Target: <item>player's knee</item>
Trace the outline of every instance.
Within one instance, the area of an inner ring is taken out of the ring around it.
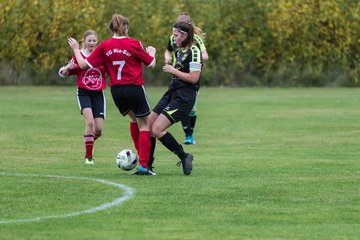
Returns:
[[[151,131],[153,135],[157,138],[159,138],[160,134],[160,133],[159,129],[155,128],[152,128],[152,131]]]
[[[94,134],[94,138],[95,140],[102,136],[102,130],[95,130]]]
[[[154,136],[159,139],[162,135],[163,129],[158,126],[153,126],[151,130],[151,131],[153,135]]]

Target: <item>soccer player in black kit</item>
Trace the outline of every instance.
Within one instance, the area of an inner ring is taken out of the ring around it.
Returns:
[[[192,168],[193,154],[184,152],[182,147],[177,141],[167,130],[173,124],[180,121],[188,116],[195,103],[197,91],[199,90],[200,85],[199,81],[202,67],[202,58],[200,49],[193,43],[194,35],[194,29],[192,24],[188,22],[177,22],[173,28],[173,32],[175,43],[180,48],[176,55],[176,61],[174,65],[166,64],[163,67],[163,71],[172,74],[172,79],[167,91],[162,97],[154,108],[149,117],[150,121],[152,136],[152,147],[149,165],[149,169],[152,169],[152,164],[156,141],[155,137],[168,149],[179,157],[181,163],[183,168],[184,175],[190,175]]]

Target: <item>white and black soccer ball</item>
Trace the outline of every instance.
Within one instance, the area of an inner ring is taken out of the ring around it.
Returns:
[[[138,157],[136,153],[129,149],[124,149],[117,154],[116,161],[117,166],[122,169],[126,171],[128,171],[134,169],[138,162]]]

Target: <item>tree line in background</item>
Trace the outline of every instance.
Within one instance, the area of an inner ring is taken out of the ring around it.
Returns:
[[[171,78],[160,71],[164,61],[163,55],[174,23],[179,13],[184,11],[189,13],[197,26],[207,33],[205,41],[210,60],[205,63],[201,81],[203,85],[222,86],[359,86],[360,10],[360,1],[354,0],[181,0],[119,0],[115,1],[99,0],[64,0],[60,1],[22,0],[1,0],[0,7],[0,85],[22,85],[26,84],[41,85],[75,84],[72,78],[60,79],[57,74],[58,69],[70,59],[72,52],[67,43],[67,37],[72,36],[80,40],[84,31],[90,29],[97,31],[100,40],[112,37],[107,25],[113,13],[118,13],[129,17],[130,23],[129,35],[141,41],[144,46],[153,45],[157,50],[157,66],[155,71],[144,70],[147,85],[165,85]]]

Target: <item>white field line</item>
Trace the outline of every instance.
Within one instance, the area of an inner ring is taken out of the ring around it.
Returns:
[[[38,221],[47,220],[47,219],[66,218],[86,214],[94,213],[100,211],[119,205],[133,197],[135,193],[134,189],[122,184],[101,179],[81,177],[71,176],[63,176],[49,175],[27,174],[23,174],[1,173],[0,171],[0,176],[7,176],[30,177],[41,177],[61,179],[66,179],[89,180],[113,186],[124,191],[123,195],[121,197],[117,198],[110,202],[105,203],[96,207],[79,211],[58,215],[45,216],[41,217],[36,217],[20,219],[6,220],[2,220],[0,215],[0,224],[18,223],[22,222],[22,223]]]

